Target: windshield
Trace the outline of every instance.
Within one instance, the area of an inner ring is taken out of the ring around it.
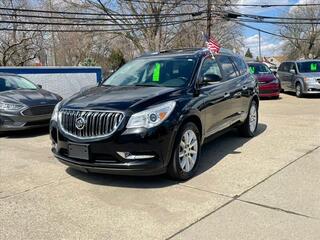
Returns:
[[[126,64],[108,78],[102,85],[125,86],[129,86],[133,85],[138,86],[150,86],[173,87],[181,87],[186,85],[190,82],[196,61],[196,59],[192,58],[146,58],[142,59],[137,59],[130,62]]]
[[[37,89],[37,86],[24,78],[17,76],[0,76],[0,92],[11,90],[24,89],[29,89],[33,90]]]
[[[249,66],[249,70],[251,74],[268,74],[272,73],[270,69],[264,64],[248,64]]]
[[[297,63],[298,67],[300,73],[320,72],[320,61],[309,61],[307,62],[299,62]]]

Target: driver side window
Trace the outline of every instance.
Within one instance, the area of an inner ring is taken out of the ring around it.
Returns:
[[[201,67],[200,72],[199,74],[201,79],[207,74],[214,74],[220,76],[222,79],[222,77],[219,66],[218,65],[215,59],[210,58],[206,58],[208,59],[205,59]]]

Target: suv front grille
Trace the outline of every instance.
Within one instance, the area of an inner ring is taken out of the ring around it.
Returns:
[[[30,107],[22,112],[22,114],[27,116],[38,115],[45,115],[52,114],[52,113],[54,109],[55,105],[45,105],[41,106],[34,106]]]
[[[106,137],[110,135],[115,132],[121,123],[124,118],[124,114],[120,112],[104,111],[78,110],[66,109],[62,109],[59,113],[59,119],[60,125],[63,131],[69,135],[77,138],[86,139],[101,137]]]

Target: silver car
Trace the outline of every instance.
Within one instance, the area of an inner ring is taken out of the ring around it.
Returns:
[[[306,94],[320,94],[320,60],[301,60],[297,61],[291,61],[283,62],[279,67],[277,74],[281,82],[281,86],[284,91],[295,91],[297,97],[302,97]]]

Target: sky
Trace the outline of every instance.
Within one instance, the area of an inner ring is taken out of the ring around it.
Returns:
[[[285,42],[281,39],[261,32],[261,42],[262,56],[274,56],[281,55],[281,47]],[[284,15],[290,11],[290,7],[274,7],[270,8],[250,7],[238,7],[237,11],[243,13],[260,15],[269,16],[280,16]],[[244,27],[243,29],[245,38],[244,42],[245,46],[245,52],[249,47],[255,58],[259,54],[258,49],[258,31],[250,29]],[[240,0],[238,4],[289,4],[308,3],[308,0]],[[246,24],[258,28],[271,32],[278,33],[279,30],[276,25],[272,24],[250,23]]]

